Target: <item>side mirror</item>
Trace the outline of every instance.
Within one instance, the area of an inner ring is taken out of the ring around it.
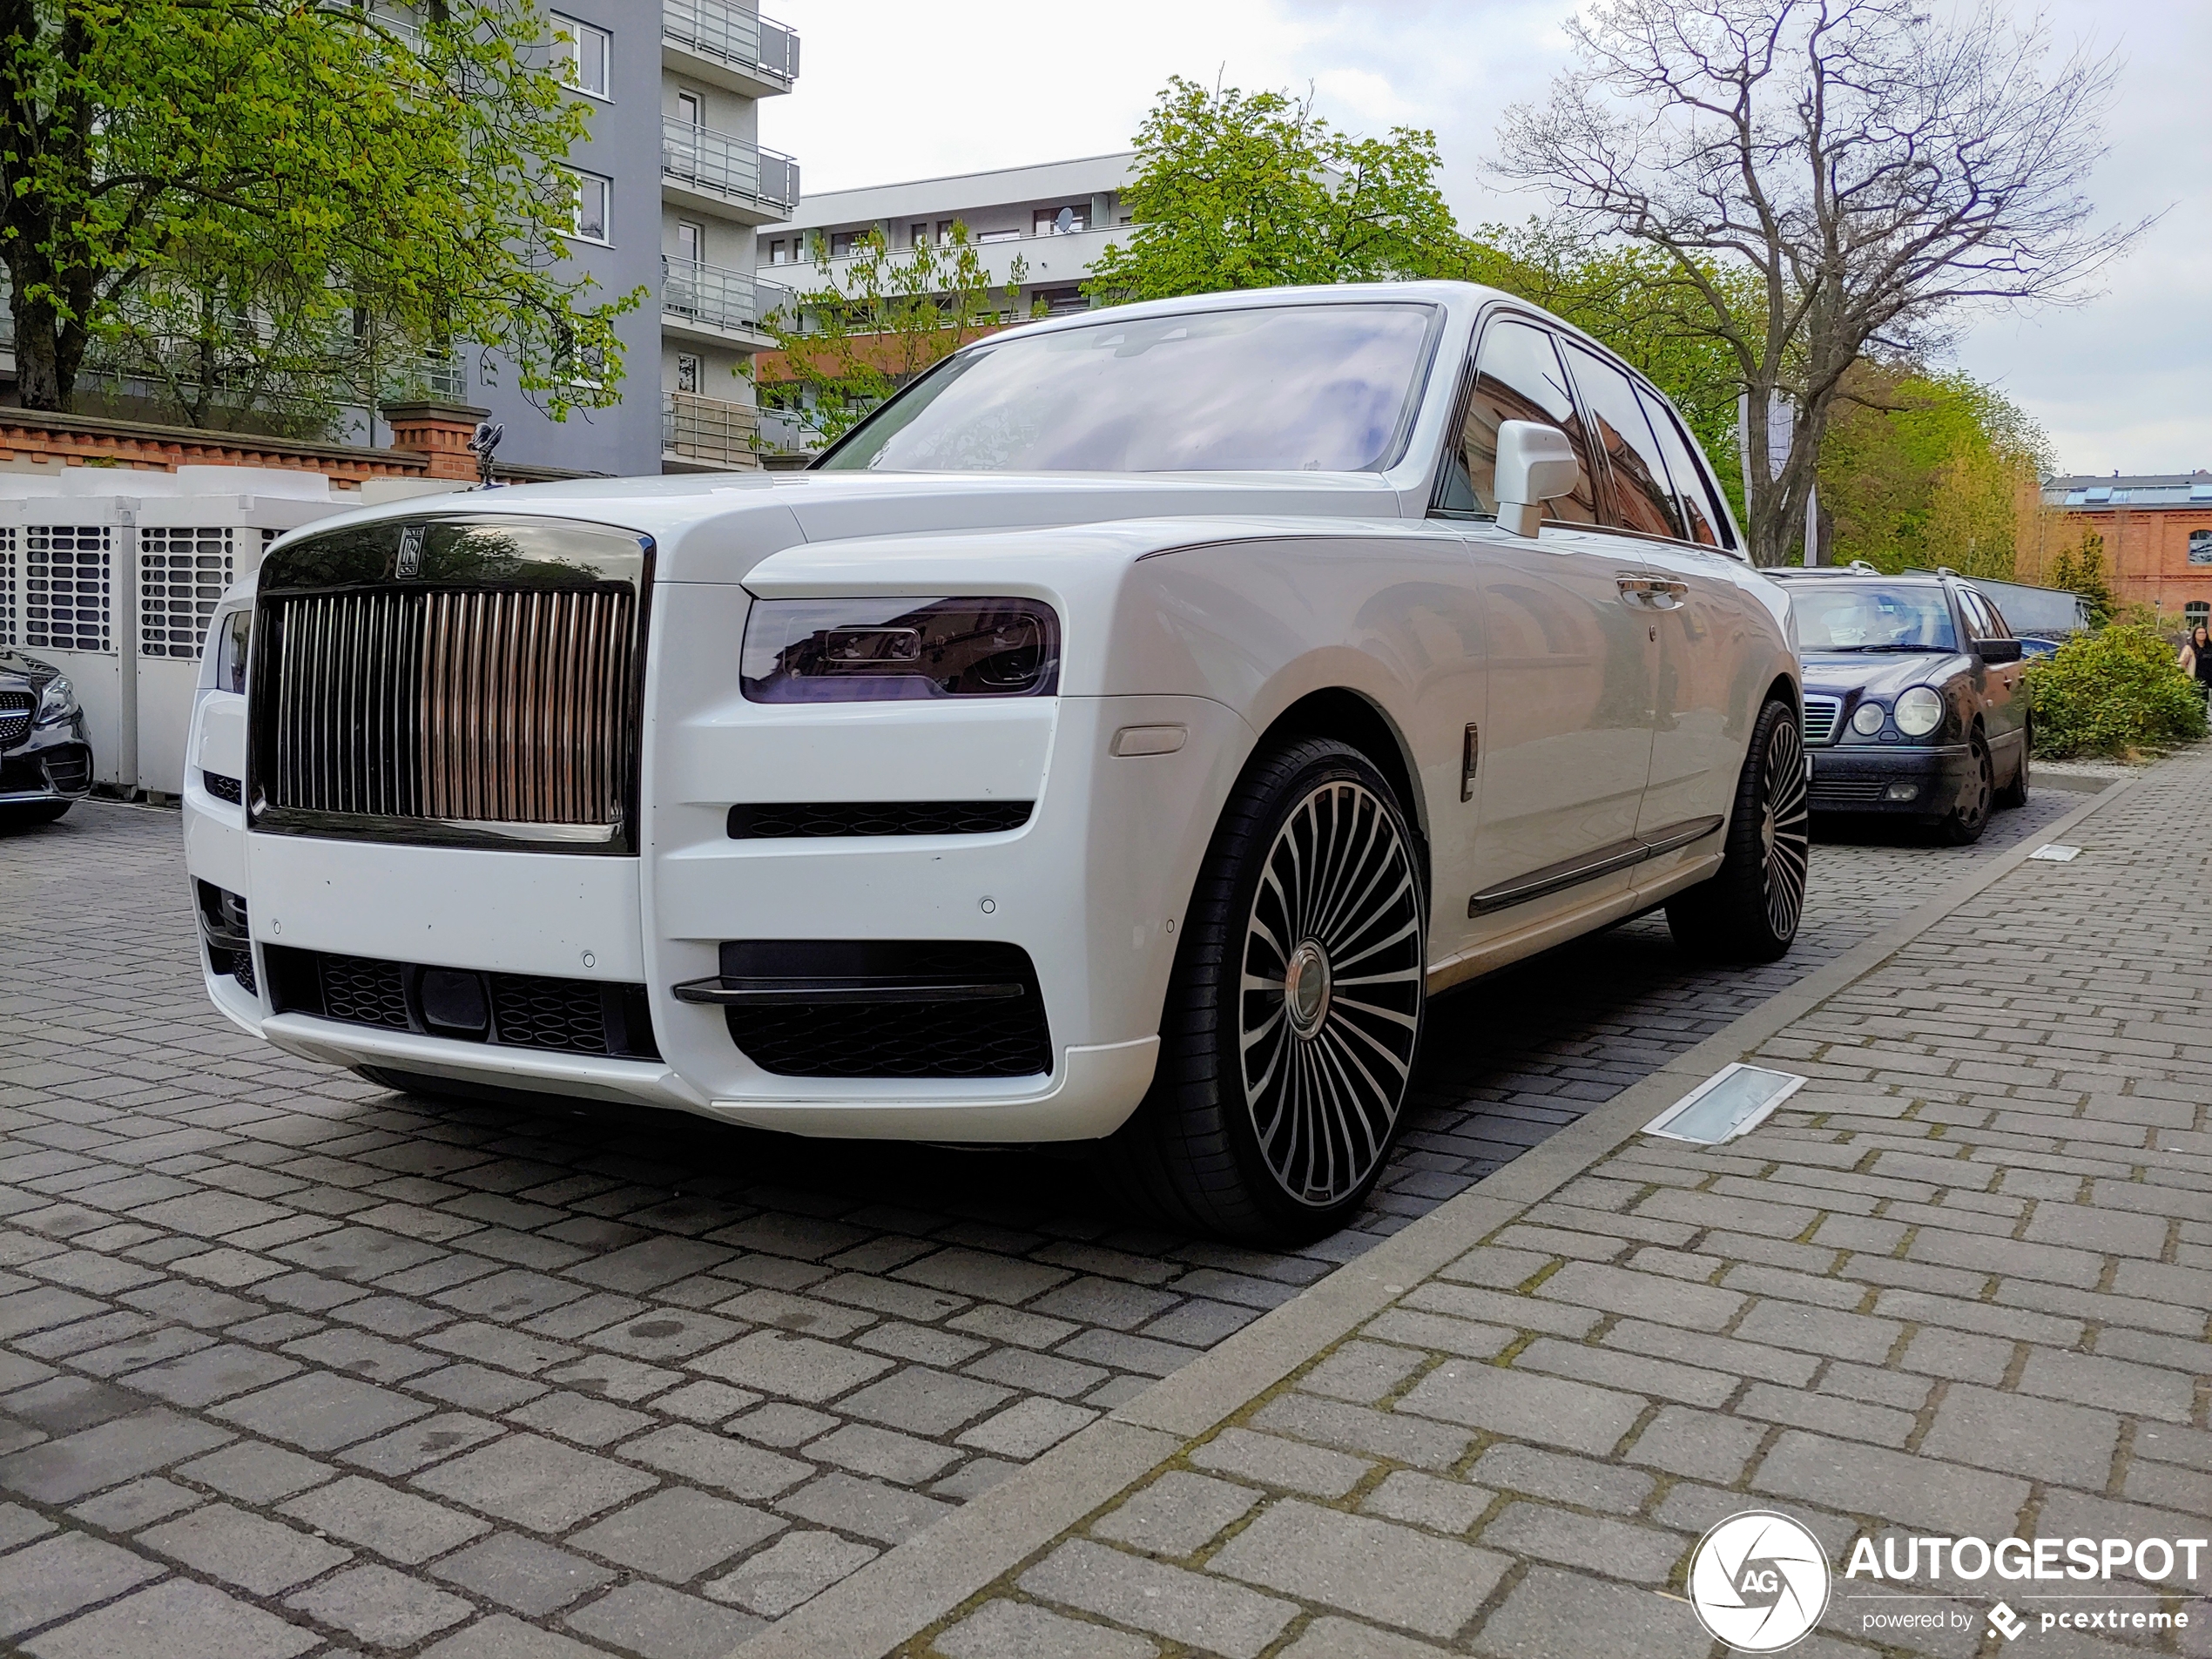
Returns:
[[[1532,421],[1506,421],[1498,428],[1494,485],[1499,505],[1498,523],[1514,534],[1532,537],[1537,535],[1544,501],[1572,493],[1581,472],[1572,447],[1565,434],[1554,426]]]
[[[2018,638],[2009,639],[1986,639],[1977,642],[1975,647],[1978,656],[1986,664],[2004,664],[2020,662],[2023,656],[2023,648]]]

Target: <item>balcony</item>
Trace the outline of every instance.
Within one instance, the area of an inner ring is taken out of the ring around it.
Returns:
[[[663,255],[662,326],[670,334],[713,343],[765,344],[759,320],[770,311],[789,305],[789,292],[777,284],[759,280],[751,273]]]
[[[689,123],[676,115],[664,115],[662,138],[664,194],[679,202],[721,212],[751,225],[764,224],[787,218],[799,194],[799,165],[791,157],[762,149],[742,138]]]
[[[791,28],[726,0],[663,0],[663,54],[664,66],[753,98],[771,96],[789,91],[799,71],[799,36]]]
[[[681,392],[667,392],[663,395],[662,448],[664,465],[673,462],[677,470],[752,469],[760,467],[758,447],[759,412],[754,407]]]

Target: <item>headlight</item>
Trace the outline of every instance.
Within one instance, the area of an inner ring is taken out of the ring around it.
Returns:
[[[1057,689],[1059,627],[1055,611],[1041,601],[1011,597],[866,597],[755,602],[748,616],[741,655],[741,687],[747,699],[760,702],[860,701],[1052,695]]]
[[[71,683],[65,676],[57,675],[47,682],[42,691],[34,723],[40,725],[61,723],[74,718],[81,711]]]
[[[1925,736],[1936,730],[1944,718],[1945,705],[1940,694],[1930,687],[1921,686],[1906,691],[1898,700],[1894,708],[1894,717],[1900,731],[1911,737]]]
[[[1854,732],[1865,736],[1871,736],[1881,731],[1886,718],[1886,710],[1880,702],[1868,701],[1861,704],[1852,716],[1851,725]]]

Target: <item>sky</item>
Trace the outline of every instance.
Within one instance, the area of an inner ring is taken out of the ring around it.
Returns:
[[[1119,0],[1111,7],[1003,7],[953,12],[907,0],[767,0],[766,11],[800,32],[803,73],[793,93],[761,106],[761,142],[798,157],[810,192],[1121,151],[1170,74],[1256,89],[1312,90],[1320,111],[1344,130],[1376,135],[1396,125],[1433,128],[1440,144],[1443,189],[1465,226],[1545,212],[1541,196],[1501,193],[1487,174],[1500,114],[1514,102],[1537,99],[1573,60],[1563,26],[1574,0]],[[2162,217],[2083,304],[2017,314],[1995,310],[1964,317],[1949,361],[2006,393],[2041,423],[2065,471],[2162,472],[2212,468],[2212,121],[2205,118],[2204,65],[2212,62],[2212,8],[2197,0],[2051,0],[2042,7],[2060,52],[2080,44],[2121,60],[2120,93],[2106,119],[2109,152],[2090,191],[2101,212],[2118,222]]]

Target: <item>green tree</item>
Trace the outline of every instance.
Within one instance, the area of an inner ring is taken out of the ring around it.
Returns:
[[[2052,562],[2049,585],[2071,591],[2087,602],[2093,627],[2103,627],[2119,608],[2106,577],[2103,538],[2098,531],[2086,529],[2077,547],[2061,550]]]
[[[374,386],[379,363],[467,345],[512,365],[520,388],[555,415],[617,401],[622,354],[613,320],[643,293],[592,302],[590,283],[565,258],[577,207],[577,182],[560,163],[586,135],[586,105],[564,94],[550,51],[555,24],[529,0],[428,0],[419,26],[336,0],[0,0],[0,253],[10,281],[20,399],[28,408],[67,409],[87,368],[103,364],[155,384],[190,418],[211,419],[219,407]]]
[[[1312,111],[1312,103],[1280,92],[1204,86],[1179,76],[1171,78],[1136,134],[1136,174],[1123,195],[1135,222],[1096,261],[1085,293],[1108,302],[1284,285],[1324,284],[1441,274],[1457,260],[1461,245],[1455,221],[1434,180],[1439,161],[1433,132],[1396,127],[1386,138],[1362,138],[1339,132]]]
[[[764,403],[790,410],[817,442],[833,443],[899,388],[961,346],[1018,317],[1019,290],[1027,274],[1026,260],[1015,255],[1007,283],[996,288],[963,223],[954,224],[949,242],[894,253],[876,231],[862,238],[841,274],[817,240],[814,262],[818,286],[795,293],[762,321],[779,349],[755,362],[756,385]]]

